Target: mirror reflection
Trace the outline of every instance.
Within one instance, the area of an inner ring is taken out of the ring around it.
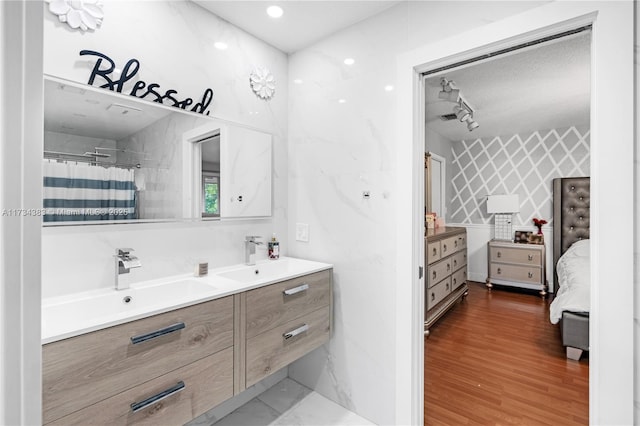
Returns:
[[[107,91],[45,78],[43,193],[44,225],[105,223],[271,215],[271,135],[226,123],[216,133],[196,141],[186,139],[185,135],[193,133],[193,129],[210,127],[214,119]],[[185,149],[185,144],[197,148],[198,164],[185,158],[192,152]],[[235,200],[223,200],[225,175],[229,176],[229,196],[235,194]],[[238,202],[243,196],[230,189],[240,180],[243,184],[244,201]],[[268,140],[268,148],[259,140],[257,144],[248,135],[252,132]],[[197,210],[189,204],[197,200]],[[236,208],[236,204],[253,208]],[[222,151],[227,160],[221,160]]]

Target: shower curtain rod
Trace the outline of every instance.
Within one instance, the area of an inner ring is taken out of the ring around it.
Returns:
[[[133,164],[117,163],[104,162],[99,160],[93,156],[85,154],[67,153],[63,152],[51,151],[44,150],[44,158],[50,160],[55,160],[67,162],[69,161],[74,162],[78,162],[89,163],[93,165],[104,166],[110,166],[122,168],[142,168],[140,163]]]

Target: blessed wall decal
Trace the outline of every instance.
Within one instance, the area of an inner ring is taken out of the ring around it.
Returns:
[[[88,85],[94,85],[97,76],[103,79],[104,83],[98,87],[122,93],[125,83],[133,78],[138,72],[140,68],[140,62],[136,59],[130,59],[123,67],[118,79],[112,74],[116,68],[115,62],[105,54],[90,50],[80,50],[80,56],[90,55],[98,57],[88,81]],[[183,109],[190,107],[194,102],[192,98],[188,98],[181,100],[176,98],[177,91],[172,89],[166,90],[163,94],[160,85],[156,83],[148,84],[140,79],[133,86],[128,95],[143,99],[149,99],[155,102]],[[209,116],[209,111],[207,110],[213,99],[213,90],[207,87],[200,101],[188,110]]]

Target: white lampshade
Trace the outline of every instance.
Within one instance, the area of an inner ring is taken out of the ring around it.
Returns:
[[[491,195],[487,197],[487,213],[491,214],[496,213],[515,213],[519,212],[519,197],[517,193],[512,195]]]

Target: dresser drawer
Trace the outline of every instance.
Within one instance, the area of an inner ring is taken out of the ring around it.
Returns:
[[[323,271],[278,283],[247,292],[246,310],[247,314],[246,332],[248,339],[275,327],[280,326],[305,314],[316,310],[321,307],[329,305],[331,296],[331,271]]]
[[[246,347],[246,387],[253,385],[265,377],[279,370],[329,340],[330,334],[330,307],[326,306],[302,317],[278,326],[266,332],[247,340]]]
[[[466,234],[462,234],[457,236],[458,240],[458,245],[457,247],[459,250],[466,249],[467,245],[466,238]]]
[[[443,258],[452,254],[456,252],[462,248],[457,235],[452,237],[441,240],[441,257]]]
[[[516,281],[526,283],[541,284],[541,268],[515,265],[492,263],[490,273],[492,279],[503,279],[511,281]]]
[[[452,256],[450,261],[452,266],[452,270],[455,271],[464,266],[467,264],[467,255],[466,250],[464,250],[459,252]]]
[[[541,250],[527,248],[499,247],[490,247],[490,262],[511,263],[525,265],[541,265]]]
[[[428,271],[428,287],[432,287],[443,279],[447,276],[451,274],[452,270],[452,257],[450,257],[440,261],[429,266]]]
[[[180,368],[73,413],[50,424],[59,426],[92,424],[105,425],[182,425],[205,412],[214,406],[233,396],[233,349],[229,348]],[[148,400],[154,397],[162,396],[163,392],[170,395],[154,403]],[[136,407],[137,411],[133,412],[132,404],[142,405],[145,407]],[[149,404],[145,404],[145,399]]]
[[[233,297],[227,297],[203,303],[52,343],[43,346],[43,420],[47,423],[117,394],[125,390],[229,347],[233,346]],[[138,338],[160,330],[168,333],[136,343]]]
[[[435,285],[427,290],[426,298],[426,302],[427,310],[432,308],[445,298],[451,291],[451,278],[450,276]]]
[[[466,265],[462,268],[458,270],[452,274],[451,291],[455,290],[467,281],[467,270]]]
[[[441,258],[440,245],[440,241],[436,241],[432,242],[428,242],[427,245],[427,263],[430,264],[435,261],[439,260]]]

